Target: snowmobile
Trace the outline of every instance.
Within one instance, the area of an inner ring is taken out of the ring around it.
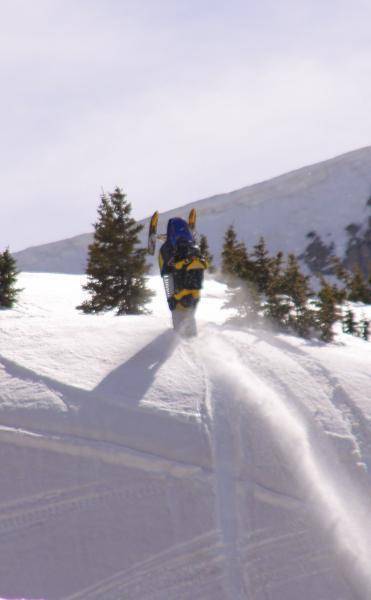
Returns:
[[[163,279],[168,306],[171,312],[174,330],[188,336],[197,335],[195,316],[195,311],[200,298],[200,292],[203,282],[204,272],[208,265],[206,260],[201,254],[199,247],[196,242],[196,212],[193,208],[189,214],[188,222],[181,218],[177,217],[169,219],[166,234],[157,234],[159,214],[156,210],[150,221],[148,240],[148,254],[155,255],[156,242],[159,238],[163,243],[159,251],[159,262],[160,272]]]

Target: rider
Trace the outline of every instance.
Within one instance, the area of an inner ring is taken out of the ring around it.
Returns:
[[[160,248],[159,257],[159,264],[162,277],[167,276],[171,276],[171,283],[165,281],[165,287],[170,310],[174,310],[179,303],[184,307],[195,306],[198,302],[203,279],[204,270],[207,268],[207,262],[201,254],[200,250],[196,243],[193,235],[186,221],[177,217],[169,220],[167,230],[166,240]]]
[[[161,276],[174,271],[174,263],[186,259],[191,256],[200,256],[200,251],[197,245],[186,221],[177,217],[168,220],[166,240],[160,249],[159,258]]]

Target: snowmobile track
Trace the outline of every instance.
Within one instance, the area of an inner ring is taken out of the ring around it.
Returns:
[[[101,504],[107,503],[110,499],[115,498],[125,501],[125,505],[135,504],[146,498],[165,494],[163,482],[150,482],[144,485],[126,486],[120,486],[116,488],[109,488],[105,483],[89,484],[75,488],[67,489],[23,498],[15,502],[0,506],[0,540],[4,537],[18,532],[38,524],[45,525],[55,519],[72,512],[90,510]]]
[[[236,474],[233,467],[235,450],[232,431],[233,427],[230,421],[231,408],[226,406],[229,401],[219,393],[218,383],[213,381],[209,374],[204,352],[201,350],[198,354],[197,364],[201,364],[204,372],[204,399],[205,421],[207,425],[212,446],[213,460],[214,486],[216,503],[215,509],[219,526],[220,538],[223,550],[225,575],[224,582],[225,593],[228,600],[244,600],[247,596],[240,561],[238,548],[239,544],[238,534],[237,497],[237,489],[238,483]]]
[[[219,541],[217,532],[211,531],[188,542],[174,546],[126,569],[109,578],[66,598],[66,600],[97,600],[103,598],[107,600],[119,600],[123,598],[127,600],[161,600],[166,596],[166,600],[174,600],[187,597],[194,585],[195,580],[200,585],[209,585],[215,583],[215,577],[222,577]]]

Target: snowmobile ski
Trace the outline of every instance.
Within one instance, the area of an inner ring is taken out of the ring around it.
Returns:
[[[190,210],[188,221],[189,227],[192,232],[195,230],[196,224],[196,211],[194,208]]]
[[[150,221],[148,239],[148,252],[150,255],[154,255],[156,247],[157,231],[158,222],[159,218],[159,214],[157,210],[152,216]]]

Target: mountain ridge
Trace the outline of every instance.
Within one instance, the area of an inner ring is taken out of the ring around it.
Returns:
[[[308,240],[308,235],[314,233],[327,248],[331,248],[345,261],[352,245],[353,263],[360,259],[364,273],[371,272],[371,208],[368,203],[371,196],[371,145],[320,162],[312,164],[242,188],[195,201],[160,214],[159,227],[164,228],[168,219],[175,215],[186,216],[191,206],[197,208],[199,231],[206,234],[217,262],[226,228],[231,224],[235,225],[238,236],[250,247],[263,235],[266,239],[269,249],[274,252],[281,250],[302,256],[305,263],[306,252],[313,239]],[[20,269],[26,271],[73,273],[84,273],[86,264],[87,250],[93,233],[85,233],[70,238],[28,248],[14,254]],[[356,225],[356,236],[350,234],[347,227]],[[146,243],[146,227],[141,236],[142,244]],[[147,226],[149,217],[138,221]],[[359,249],[354,258],[354,245]]]

